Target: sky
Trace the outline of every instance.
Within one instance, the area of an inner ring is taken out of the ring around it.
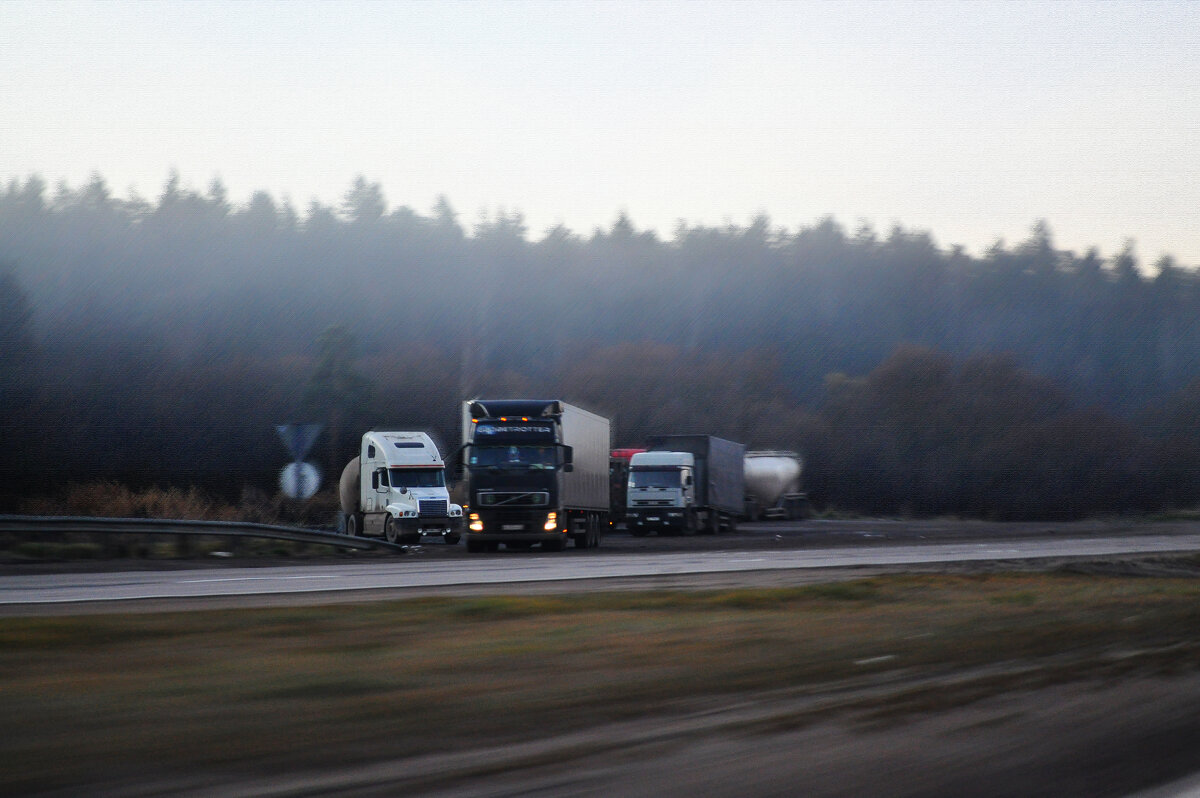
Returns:
[[[29,2],[0,3],[0,182],[35,174],[77,188],[98,172],[118,196],[158,197],[172,169],[193,189],[203,191],[218,177],[238,204],[262,189],[302,212],[313,200],[336,206],[358,174],[381,185],[389,204],[427,213],[445,195],[466,227],[498,211],[523,213],[532,240],[559,223],[585,236],[626,214],[636,228],[671,237],[678,225],[744,225],[765,212],[776,226],[794,230],[831,214],[851,232],[865,222],[884,235],[894,225],[930,232],[939,245],[981,253],[998,240],[1021,242],[1039,218],[1048,222],[1059,248],[1112,255],[1131,238],[1145,267],[1169,252],[1181,265],[1200,268],[1200,2],[678,2],[666,0],[635,2]]]

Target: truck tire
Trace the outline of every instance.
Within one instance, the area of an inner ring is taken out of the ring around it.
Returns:
[[[708,510],[706,516],[706,520],[704,533],[709,535],[716,534],[720,531],[721,522],[719,513],[714,510]]]
[[[481,553],[485,550],[486,546],[485,542],[474,538],[468,538],[466,544],[466,548],[469,553]]]
[[[444,536],[444,542],[448,545],[457,545],[460,541],[460,534],[448,534]]]
[[[394,517],[389,513],[386,517],[384,523],[384,537],[387,542],[394,544],[400,541],[400,537]]]
[[[697,516],[694,510],[690,510],[685,517],[684,534],[689,536],[694,535],[697,533],[699,525]]]
[[[350,513],[346,515],[345,524],[345,534],[350,537],[357,537],[361,534],[362,522],[360,514],[356,513]]]

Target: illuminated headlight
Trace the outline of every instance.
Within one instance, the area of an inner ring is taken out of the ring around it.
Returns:
[[[470,523],[469,524],[469,529],[474,532],[482,532],[484,527],[477,513],[471,513],[469,516]]]
[[[555,531],[557,528],[557,516],[556,512],[549,512],[544,527],[545,531]]]

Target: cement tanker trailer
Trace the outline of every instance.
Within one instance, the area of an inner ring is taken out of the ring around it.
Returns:
[[[760,518],[777,519],[795,519],[805,517],[809,511],[807,496],[801,489],[802,461],[797,453],[786,451],[747,451],[744,458],[745,515],[751,522]]]

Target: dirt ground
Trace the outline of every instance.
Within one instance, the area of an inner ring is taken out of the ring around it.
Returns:
[[[1032,798],[1132,796],[1200,773],[1200,673],[1137,676],[1114,681],[1102,678],[1039,686],[1038,674],[1016,670],[1006,674],[993,671],[832,689],[801,696],[737,696],[722,704],[697,707],[694,712],[597,727],[580,733],[495,748],[244,780],[191,778],[117,786],[93,793],[99,796],[161,795],[220,798],[251,796],[377,796],[420,795],[435,798],[492,798],[528,796],[664,798],[733,797]],[[974,697],[978,688],[999,678],[1012,680],[1014,689]],[[1188,787],[1154,792],[1154,798],[1197,795]]]

